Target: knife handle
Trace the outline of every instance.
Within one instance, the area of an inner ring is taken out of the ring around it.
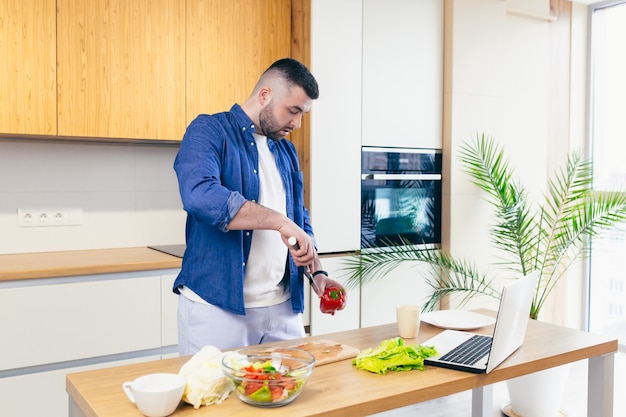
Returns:
[[[319,298],[323,294],[315,282],[312,275],[311,274],[310,269],[308,265],[307,265],[303,267],[304,269],[304,274],[308,279],[312,288]],[[292,237],[288,238],[288,242],[292,247],[293,248],[297,250],[301,248],[300,247],[299,244],[297,240],[293,235]]]

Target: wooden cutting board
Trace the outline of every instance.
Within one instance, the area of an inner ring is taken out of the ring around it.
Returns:
[[[357,356],[360,350],[354,347],[336,342],[331,340],[317,340],[292,346],[292,347],[301,349],[310,352],[316,359],[315,366],[318,366],[339,361],[353,358]]]

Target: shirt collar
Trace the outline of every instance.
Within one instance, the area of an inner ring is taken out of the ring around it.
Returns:
[[[239,104],[234,104],[231,108],[230,112],[234,115],[236,121],[241,131],[245,132],[248,131],[255,134],[257,127],[247,114],[243,110]]]

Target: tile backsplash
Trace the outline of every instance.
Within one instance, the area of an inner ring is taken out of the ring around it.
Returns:
[[[185,213],[182,208],[173,163],[178,148],[174,146],[112,144],[30,141],[16,139],[0,141],[0,254],[140,246],[184,243]],[[33,209],[54,208],[79,208],[83,210],[82,225],[49,227],[18,227],[17,212],[21,208]]]

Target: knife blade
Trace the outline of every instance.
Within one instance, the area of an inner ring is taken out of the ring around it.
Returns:
[[[304,274],[307,278],[309,281],[312,288],[318,297],[321,297],[322,292],[321,291],[315,282],[311,273],[308,265],[307,265],[303,267],[304,269]],[[296,250],[300,249],[300,247],[296,238],[292,236],[288,239],[288,243]]]

